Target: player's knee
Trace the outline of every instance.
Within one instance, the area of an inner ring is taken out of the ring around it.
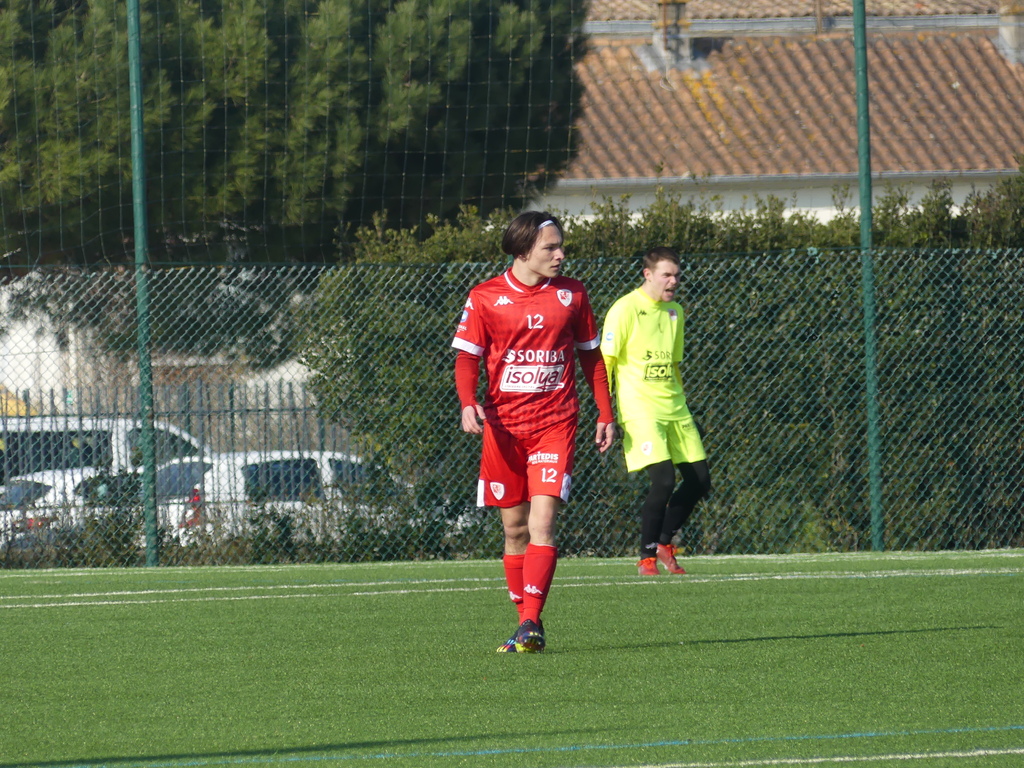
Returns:
[[[695,503],[705,498],[710,494],[712,487],[709,469],[706,461],[677,465],[683,480],[680,491],[685,491],[686,495]]]
[[[650,483],[650,492],[652,495],[663,496],[667,499],[672,493],[675,488],[676,482],[676,478],[675,469],[671,462],[664,462],[659,464],[653,465],[648,468],[648,475]]]
[[[511,523],[505,522],[504,526],[505,552],[524,550],[530,539],[529,528],[527,524]]]

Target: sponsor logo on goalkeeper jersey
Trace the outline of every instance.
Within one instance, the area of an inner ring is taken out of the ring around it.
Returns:
[[[671,352],[662,350],[653,350],[647,349],[642,359],[645,360],[671,360]]]
[[[644,381],[668,381],[672,380],[672,365],[668,362],[654,362],[646,365],[644,369]]]

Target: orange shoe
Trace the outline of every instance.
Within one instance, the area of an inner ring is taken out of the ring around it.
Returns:
[[[657,558],[653,557],[648,557],[640,560],[638,563],[639,576],[656,576],[660,575],[657,563]]]
[[[686,572],[683,568],[679,566],[675,557],[676,549],[673,545],[658,544],[656,560],[662,564],[670,574],[685,574]]]

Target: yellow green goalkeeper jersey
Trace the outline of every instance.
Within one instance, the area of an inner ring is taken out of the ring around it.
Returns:
[[[679,370],[684,344],[684,318],[682,306],[675,302],[662,302],[651,299],[641,287],[617,300],[610,309],[606,317],[600,346],[608,372],[609,382],[615,392],[619,419],[624,422],[640,419],[663,421],[690,419]]]

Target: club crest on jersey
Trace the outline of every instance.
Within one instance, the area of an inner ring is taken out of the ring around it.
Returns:
[[[501,483],[493,481],[489,483],[490,489],[494,497],[499,500],[503,498],[505,490],[504,485]]]
[[[559,289],[556,294],[557,298],[564,306],[568,307],[571,305],[573,296],[572,291],[568,289]]]

